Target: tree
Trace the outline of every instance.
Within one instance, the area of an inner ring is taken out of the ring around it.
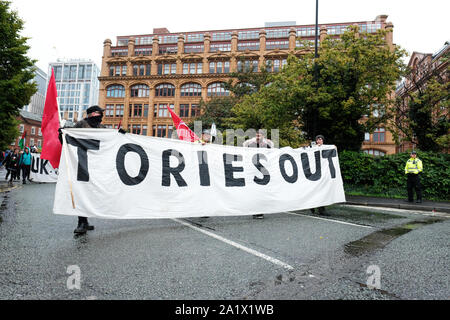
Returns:
[[[31,97],[36,91],[36,85],[32,81],[34,77],[34,65],[35,61],[26,56],[29,48],[26,44],[28,38],[20,36],[20,33],[23,28],[23,22],[18,16],[17,12],[10,10],[10,2],[6,1],[0,0],[0,102],[0,125],[2,129],[0,131],[0,149],[6,149],[18,134],[16,118],[19,116],[20,110],[30,101]]]
[[[271,84],[252,95],[246,97],[232,109],[236,115],[235,121],[239,122],[244,126],[257,122],[266,127],[280,129],[280,144],[292,142],[298,144],[304,138],[313,140],[316,134],[324,135],[327,143],[334,144],[341,150],[359,150],[364,139],[364,132],[371,132],[388,118],[387,107],[390,103],[396,80],[400,78],[404,67],[401,58],[405,55],[405,51],[397,47],[390,49],[384,39],[386,32],[380,29],[376,34],[358,33],[358,27],[353,26],[338,39],[326,38],[319,47],[319,57],[315,59],[313,50],[307,50],[302,57],[289,56],[287,65],[278,74],[274,75]]]
[[[400,91],[397,99],[392,111],[396,115],[396,119],[392,126],[395,142],[400,143],[400,138],[404,141],[410,141],[417,144],[418,149],[425,151],[432,151],[436,152],[450,148],[450,124],[448,120],[449,115],[450,93],[450,66],[448,63],[450,55],[447,53],[440,61],[441,64],[447,64],[447,67],[442,70],[428,65],[421,69],[421,76],[416,74],[418,70],[408,70],[406,79],[410,81]]]

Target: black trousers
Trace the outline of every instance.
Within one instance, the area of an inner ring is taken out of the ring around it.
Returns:
[[[88,221],[87,217],[78,216],[78,221],[79,225],[81,223],[88,223]]]
[[[408,200],[413,202],[414,190],[415,189],[417,200],[422,200],[422,194],[420,180],[419,174],[407,174],[407,182]]]
[[[29,175],[30,177],[30,169],[31,165],[22,165],[22,180],[25,181],[26,179],[30,180]]]

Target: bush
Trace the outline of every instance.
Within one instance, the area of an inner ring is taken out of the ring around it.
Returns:
[[[407,197],[406,180],[406,176],[404,172],[405,165],[410,155],[409,153],[402,153],[380,157],[374,157],[363,152],[343,151],[338,154],[345,191],[350,194],[373,195],[384,196],[398,198]],[[424,169],[421,175],[421,179],[423,198],[431,200],[439,200],[450,201],[450,155],[430,152],[422,152],[418,151],[418,158],[422,160]]]

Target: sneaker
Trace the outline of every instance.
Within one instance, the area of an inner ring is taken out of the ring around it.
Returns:
[[[259,214],[257,215],[253,215],[253,219],[264,219],[264,215],[263,214]]]
[[[27,181],[23,180],[23,184],[26,184],[26,182]]]
[[[87,224],[87,230],[90,231],[94,230],[95,229],[93,225]]]
[[[418,203],[422,203],[422,200],[419,199],[415,202]]]

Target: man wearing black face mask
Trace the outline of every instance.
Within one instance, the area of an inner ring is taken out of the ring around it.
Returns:
[[[74,128],[105,128],[105,126],[101,124],[103,116],[104,109],[103,109],[96,105],[90,107],[86,110],[87,114],[87,118],[83,119],[79,121],[75,124]],[[93,230],[95,226],[89,225],[87,217],[82,217],[78,216],[78,225],[74,232],[74,233],[79,234],[85,234],[89,230]]]

